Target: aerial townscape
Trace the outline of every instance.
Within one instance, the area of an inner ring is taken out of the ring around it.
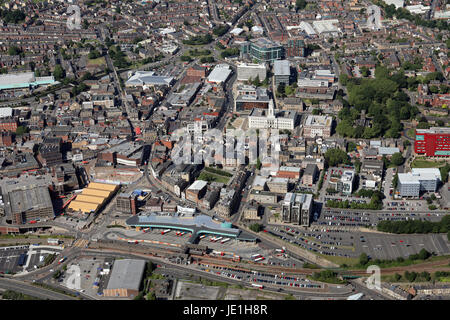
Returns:
[[[317,300],[450,300],[450,0],[0,0],[0,300]],[[188,314],[198,314],[193,305]]]

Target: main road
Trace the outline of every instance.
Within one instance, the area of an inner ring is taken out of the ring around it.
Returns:
[[[24,282],[11,279],[0,278],[0,288],[11,290],[39,298],[49,300],[76,300],[76,298],[56,292],[40,287],[34,286],[30,284]]]

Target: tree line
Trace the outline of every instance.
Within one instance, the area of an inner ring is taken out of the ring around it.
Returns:
[[[377,228],[379,231],[398,234],[411,234],[416,233],[420,234],[435,233],[447,233],[450,241],[450,215],[446,215],[438,222],[425,221],[419,220],[397,221],[391,221],[387,220],[378,222]]]

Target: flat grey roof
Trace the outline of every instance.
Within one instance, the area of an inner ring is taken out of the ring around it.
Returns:
[[[125,259],[121,260],[117,260],[114,262],[112,272],[106,289],[124,289],[139,290],[140,285],[144,271],[146,263],[144,260],[130,259]]]
[[[290,74],[290,64],[288,60],[276,60],[274,63],[274,75],[277,76],[284,76],[282,75],[289,76]]]

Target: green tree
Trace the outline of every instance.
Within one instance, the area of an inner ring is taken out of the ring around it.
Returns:
[[[254,232],[259,232],[263,230],[263,225],[261,224],[255,223],[249,226],[250,230],[252,230]]]
[[[8,50],[8,54],[11,56],[18,55],[22,52],[20,48],[16,46],[10,46]]]
[[[22,136],[23,134],[28,132],[28,128],[24,126],[18,126],[15,133],[16,133],[17,136]]]
[[[307,4],[306,0],[297,0],[295,5],[296,11],[301,10],[305,9],[305,8]]]
[[[277,94],[282,97],[285,97],[286,93],[285,90],[286,86],[283,82],[279,84],[277,88]]]
[[[149,300],[156,300],[156,296],[154,292],[152,291],[151,291],[147,294],[146,299]]]
[[[369,259],[366,253],[362,252],[364,253],[361,253],[359,259],[359,264],[362,266],[366,266],[369,261]]]
[[[349,164],[350,160],[346,152],[340,149],[328,149],[324,156],[329,166],[335,166],[339,164]]]
[[[60,79],[61,81],[65,74],[64,70],[60,64],[57,64],[54,69],[54,70],[53,74],[55,79],[59,81]]]
[[[394,153],[391,158],[391,163],[397,166],[399,166],[404,163],[404,159],[401,153],[399,152],[395,153]]]
[[[140,293],[133,299],[136,300],[144,300],[144,296],[142,292],[138,292]]]

